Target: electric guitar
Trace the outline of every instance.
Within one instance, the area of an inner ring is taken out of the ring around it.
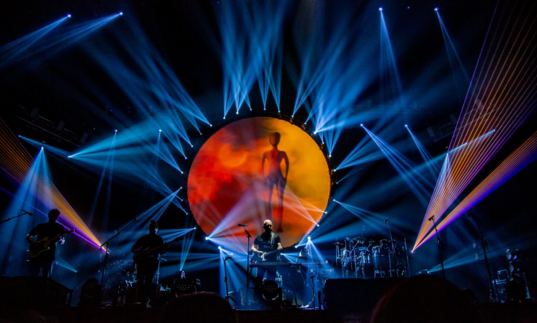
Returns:
[[[170,245],[171,244],[180,240],[184,237],[180,236],[174,239],[159,246],[145,250],[138,250],[137,252],[133,253],[133,265],[135,264],[139,264],[143,259],[147,258],[156,252]]]
[[[268,261],[274,261],[274,259],[270,260],[270,256],[276,254],[278,257],[281,252],[287,252],[293,250],[295,250],[295,246],[296,244],[293,245],[279,250],[275,250],[267,252],[265,252],[261,254],[257,253],[253,253],[251,260],[251,263],[265,262]]]
[[[62,238],[68,234],[73,232],[76,230],[72,229],[62,234],[58,234],[52,238],[46,237],[43,238],[37,241],[36,240],[37,244],[33,245],[31,244],[29,248],[29,259],[33,259],[37,257],[43,253],[48,251],[51,249],[50,246],[53,242],[54,243]]]

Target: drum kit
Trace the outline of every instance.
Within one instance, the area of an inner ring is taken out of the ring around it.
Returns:
[[[335,242],[336,254],[336,260],[338,267],[341,266],[341,271],[342,277],[354,277],[366,279],[370,278],[397,277],[405,275],[402,253],[401,249],[397,244],[395,240],[386,239],[374,240],[361,236],[351,238],[347,237],[343,242]]]

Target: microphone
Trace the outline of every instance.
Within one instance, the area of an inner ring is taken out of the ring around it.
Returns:
[[[242,224],[238,224],[239,227],[245,227],[249,225]]]
[[[22,209],[20,211],[24,213],[22,214],[27,214],[31,216],[34,214],[32,213],[31,213]]]
[[[138,218],[133,219],[137,222],[139,222],[141,220]]]
[[[389,217],[385,220],[384,221],[385,223],[389,223],[388,222],[390,218]]]
[[[434,219],[434,215],[432,215],[428,220],[428,221],[432,221]]]

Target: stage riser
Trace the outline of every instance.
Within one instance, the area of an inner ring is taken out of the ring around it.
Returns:
[[[72,307],[64,307],[56,310],[33,310],[33,316],[40,315],[51,319],[51,321],[66,322],[88,323],[92,322],[107,323],[158,322],[162,319],[162,309],[152,309],[125,307],[119,307],[87,309]],[[346,323],[369,323],[368,317],[370,313],[348,313],[344,315],[330,311],[305,311],[293,310],[259,311],[245,310],[247,311],[237,311],[238,323],[257,323],[282,323],[286,322],[299,323],[331,322]],[[477,307],[478,322],[497,323],[517,323],[534,322],[537,315],[537,305],[533,304],[517,306],[502,304],[490,304]],[[0,306],[3,310],[0,314],[0,322],[25,322],[24,318],[29,317],[30,310],[10,309]]]

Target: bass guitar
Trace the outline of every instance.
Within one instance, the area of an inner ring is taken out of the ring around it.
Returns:
[[[43,238],[35,242],[38,244],[36,244],[30,245],[29,250],[29,259],[33,259],[50,250],[51,248],[50,249],[51,244],[56,242],[68,234],[73,232],[76,230],[72,229],[62,234],[58,234],[52,238],[46,237]]]
[[[138,250],[137,252],[133,253],[133,265],[135,264],[139,264],[142,260],[149,257],[160,250],[161,249],[165,248],[171,244],[180,240],[184,237],[180,236],[174,239],[159,246],[153,248]]]

